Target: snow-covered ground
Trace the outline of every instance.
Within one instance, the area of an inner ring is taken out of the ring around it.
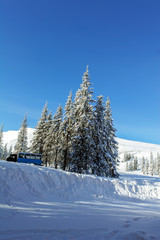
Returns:
[[[120,172],[120,179],[101,178],[93,176],[76,174],[39,166],[0,161],[0,240],[84,240],[156,240],[160,240],[160,180],[158,176],[153,177],[142,175],[140,171],[129,173],[124,173],[124,163],[120,164],[119,170]],[[158,145],[136,142],[117,138],[119,145],[119,149],[120,159],[123,160],[123,156],[125,152],[132,153],[140,159],[142,156],[149,157],[151,150],[154,156],[160,151],[160,146]],[[15,144],[18,131],[9,131],[4,134],[4,143],[8,143],[8,147]],[[28,129],[28,137],[29,143],[33,133],[34,129]]]
[[[4,161],[0,161],[0,223],[0,239],[7,240],[15,240],[19,239],[24,240],[34,239],[43,240],[62,240],[66,239],[85,240],[95,239],[99,240],[103,239],[122,240],[149,240],[153,239],[160,240],[160,179],[156,177],[143,176],[136,173],[132,174],[121,174],[119,179],[102,178],[65,172],[55,169],[9,162]]]

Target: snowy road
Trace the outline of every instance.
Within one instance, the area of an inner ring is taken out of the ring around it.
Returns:
[[[6,162],[0,160],[0,239],[5,240],[26,240],[30,239],[45,240],[74,240],[86,240],[95,239],[100,240],[104,239],[119,240],[160,240],[160,178],[129,174],[125,174],[118,179],[108,179],[70,173],[65,173],[62,171],[57,171],[53,169]]]

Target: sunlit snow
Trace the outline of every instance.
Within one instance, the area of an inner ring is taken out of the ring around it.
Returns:
[[[5,240],[26,240],[30,239],[47,240],[100,240],[104,239],[115,240],[160,240],[160,230],[159,226],[160,220],[160,180],[158,176],[145,176],[140,171],[129,173],[124,172],[123,164],[120,164],[120,179],[104,178],[86,175],[75,174],[47,167],[43,167],[3,161],[0,161],[0,216],[1,220],[0,227],[0,239]],[[149,156],[151,149],[155,155],[159,150],[159,146],[150,144],[134,142],[120,139],[120,146],[119,151],[122,159],[125,151],[133,151],[139,154]],[[15,136],[4,133],[4,141],[15,143]]]

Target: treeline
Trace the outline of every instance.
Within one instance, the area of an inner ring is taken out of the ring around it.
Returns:
[[[124,155],[124,162],[126,162],[126,171],[130,171],[141,170],[143,174],[151,175],[151,176],[155,175],[159,175],[160,177],[160,155],[158,152],[156,157],[153,157],[153,153],[151,151],[149,159],[144,157],[143,156],[141,160],[140,158],[140,163],[138,163],[138,159],[132,154],[133,155],[126,153]]]
[[[118,162],[118,144],[115,139],[115,133],[116,129],[114,128],[109,97],[105,105],[103,100],[103,96],[98,96],[96,102],[93,98],[93,89],[91,88],[90,77],[87,69],[82,78],[82,83],[75,96],[74,101],[71,93],[70,93],[63,112],[62,106],[59,106],[54,116],[48,110],[47,102],[42,112],[41,117],[37,124],[33,137],[29,151],[33,153],[39,153],[43,155],[43,160],[45,165],[73,172],[80,173],[93,174],[100,176],[118,177],[117,169],[116,169]],[[25,117],[20,130],[15,148],[15,152],[23,151],[23,152],[27,151],[27,123],[26,121],[27,117]]]
[[[3,125],[2,123],[0,130],[0,159],[5,160],[6,160],[6,159],[12,152],[12,148],[11,146],[8,150],[7,144],[3,144]]]

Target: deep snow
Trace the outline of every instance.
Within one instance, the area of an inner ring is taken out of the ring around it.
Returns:
[[[124,173],[125,163],[121,162],[119,168],[120,174],[120,179],[101,178],[93,176],[76,174],[39,166],[21,164],[3,161],[0,161],[0,240],[99,240],[160,240],[160,181],[159,177],[143,176],[140,171],[129,173]],[[160,151],[159,145],[130,141],[117,138],[119,145],[119,153],[120,159],[122,162],[125,151],[138,157],[139,163],[142,156],[149,157],[151,150],[154,156]],[[18,131],[9,131],[4,133],[4,143],[8,143],[8,148],[16,143]],[[29,144],[33,135],[34,129],[28,128],[28,140]]]
[[[0,239],[7,240],[15,240],[20,239],[26,240],[30,239],[47,240],[62,240],[67,239],[84,240],[95,239],[99,240],[103,239],[122,240],[143,240],[160,239],[160,179],[157,177],[143,176],[137,173],[128,174],[122,173],[119,179],[102,178],[93,176],[76,174],[48,168],[31,165],[0,161],[0,216],[1,220],[0,229]]]

